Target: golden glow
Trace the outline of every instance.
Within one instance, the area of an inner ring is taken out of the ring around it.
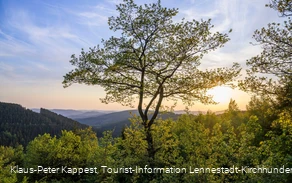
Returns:
[[[219,87],[214,87],[214,88],[209,90],[207,93],[208,94],[213,96],[213,100],[216,102],[221,103],[228,103],[232,97],[232,88],[224,86],[217,86]]]

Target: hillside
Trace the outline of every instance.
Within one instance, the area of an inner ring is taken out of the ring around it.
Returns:
[[[45,109],[41,109],[40,113],[36,113],[17,104],[6,103],[0,102],[0,145],[10,146],[14,146],[18,144],[27,145],[29,141],[33,140],[37,136],[46,133],[59,136],[62,130],[72,130],[76,129],[85,128],[89,126],[80,123],[73,120],[54,113]]]

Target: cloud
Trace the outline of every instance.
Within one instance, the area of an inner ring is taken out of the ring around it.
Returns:
[[[63,75],[72,69],[72,65],[68,62],[72,53],[79,54],[81,48],[87,48],[95,45],[100,42],[101,38],[107,39],[109,37],[118,33],[109,32],[107,24],[107,18],[118,14],[115,5],[124,2],[121,0],[105,0],[103,1],[48,1],[45,3],[42,1],[29,1],[29,3],[14,2],[8,7],[9,3],[5,3],[5,13],[1,14],[0,35],[0,88],[6,90],[0,90],[0,97],[7,99],[12,90],[15,92],[11,100],[15,97],[33,101],[36,93],[41,96],[37,102],[42,103],[47,99],[41,98],[44,96],[57,96],[59,102],[65,103],[84,95],[84,109],[92,99],[93,95],[97,98],[104,95],[103,89],[89,88],[84,86],[78,85],[64,91],[61,85]],[[260,47],[256,47],[249,44],[252,40],[253,31],[266,25],[267,23],[277,19],[277,15],[274,11],[264,7],[266,0],[247,0],[243,1],[237,0],[184,0],[179,2],[174,0],[162,1],[162,6],[173,7],[180,7],[178,20],[184,17],[188,20],[193,19],[199,20],[212,18],[212,22],[215,26],[213,31],[227,32],[231,27],[233,31],[230,35],[231,40],[224,47],[208,54],[202,59],[201,69],[231,66],[233,62],[239,62],[244,68],[246,59],[256,55],[261,51]],[[157,2],[157,0],[147,0],[149,1],[136,0],[138,4]],[[73,108],[79,105],[80,101],[71,104]],[[51,85],[59,90],[53,94]],[[89,91],[93,94],[89,97],[85,93]],[[62,99],[67,97],[66,102]],[[75,93],[70,95],[70,91]],[[95,104],[101,105],[97,101]],[[27,93],[26,97],[23,93]]]
[[[53,4],[54,5],[39,3],[44,10],[40,12],[29,11],[26,7],[15,6],[6,8],[5,18],[3,18],[0,27],[0,69],[1,80],[2,84],[22,83],[20,84],[36,85],[46,82],[56,82],[61,83],[62,77],[65,73],[69,71],[68,68],[73,68],[69,62],[70,56],[75,53],[79,55],[81,48],[91,47],[95,45],[99,38],[103,37],[95,27],[105,26],[107,22],[107,18],[106,14],[110,12],[110,7],[100,8],[103,6],[81,6],[76,12],[73,7],[69,8],[63,5]],[[99,29],[105,31],[107,29]]]
[[[78,16],[79,20],[79,24],[81,24],[89,26],[89,27],[96,26],[98,27],[106,25],[108,20],[108,17],[95,12],[89,11],[87,12],[83,12],[75,14],[76,15]]]
[[[265,8],[266,0],[257,0],[259,1],[249,0],[242,1],[240,0],[216,0],[214,1],[204,1],[204,4],[198,1],[193,1],[193,6],[186,6],[181,8],[181,12],[186,19],[205,19],[211,18],[213,23],[215,26],[214,31],[228,31],[231,27],[235,33],[236,32],[238,37],[244,38],[246,34],[248,34],[254,31],[254,27],[258,24],[264,26],[263,22],[269,22],[275,19],[275,15],[270,15],[271,11],[269,8]]]
[[[32,46],[32,45],[22,40],[20,40],[11,36],[10,35],[5,33],[0,29],[0,35],[4,36],[3,37],[2,39],[0,36],[0,47],[1,45],[0,53],[0,57],[9,57],[17,55],[29,55],[34,53]]]
[[[0,68],[1,72],[5,72],[8,71],[9,72],[14,71],[14,68],[10,65],[7,64],[3,62],[0,62]]]
[[[182,9],[180,12],[180,13],[184,14],[187,20],[197,19],[195,20],[202,19],[206,19],[213,18],[220,14],[220,13],[219,9],[214,9],[216,10],[206,12],[201,10],[194,7],[186,9]]]
[[[106,0],[108,3],[117,5],[123,3],[123,0]]]
[[[117,14],[116,7],[110,6],[108,6],[104,4],[99,4],[94,7],[97,11],[100,11],[105,12],[109,14],[116,15]]]
[[[92,18],[98,18],[107,19],[107,17],[106,17],[94,12],[81,12],[83,13],[78,13],[79,16],[91,19]]]
[[[62,79],[62,70],[60,69],[69,64],[70,55],[75,52],[80,52],[80,48],[85,45],[89,45],[89,43],[83,40],[71,29],[71,25],[63,24],[51,24],[43,17],[34,17],[32,13],[24,10],[21,10],[13,12],[8,10],[9,14],[6,18],[4,22],[0,27],[0,67],[1,82],[10,85],[18,83],[21,85],[39,85],[39,83],[50,82],[56,82]]]
[[[188,20],[195,18],[196,20],[203,19],[205,20],[211,18],[214,25],[213,32],[226,32],[230,29],[234,30],[228,36],[232,39],[226,43],[224,47],[209,53],[202,58],[202,68],[210,68],[230,66],[234,62],[239,62],[243,68],[246,68],[246,60],[260,53],[262,48],[254,46],[248,43],[255,41],[252,38],[253,32],[258,28],[264,27],[268,23],[279,19],[276,15],[272,13],[271,9],[265,7],[266,1],[262,0],[257,1],[249,0],[242,1],[240,0],[216,0],[212,2],[207,0],[205,1],[190,1],[195,6],[188,6],[182,7],[180,12]]]
[[[67,24],[59,25],[61,24],[50,24],[42,25],[35,20],[28,12],[24,11],[18,11],[12,15],[11,19],[7,20],[7,25],[9,25],[9,29],[11,29],[19,35],[21,35],[21,38],[15,38],[11,37],[10,39],[2,39],[0,43],[4,47],[10,48],[5,50],[12,55],[16,55],[15,53],[19,52],[25,55],[29,55],[29,58],[34,60],[37,58],[43,59],[47,61],[67,61],[71,54],[72,54],[72,50],[76,50],[76,48],[80,48],[86,45],[90,45],[90,43],[79,36],[72,31],[71,25]]]
[[[35,63],[36,66],[39,70],[44,71],[50,71],[52,70],[47,67],[48,66],[43,65],[45,64]]]

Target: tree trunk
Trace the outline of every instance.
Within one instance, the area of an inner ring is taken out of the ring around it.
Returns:
[[[146,139],[148,146],[147,148],[148,158],[149,165],[152,169],[153,167],[155,163],[154,164],[155,156],[155,152],[156,152],[154,147],[152,134],[151,131],[150,127],[148,127],[145,129],[146,133]]]

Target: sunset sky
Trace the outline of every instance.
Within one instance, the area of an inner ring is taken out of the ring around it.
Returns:
[[[81,1],[57,0],[0,0],[0,102],[18,103],[27,108],[69,109],[120,110],[129,109],[118,104],[102,104],[99,99],[106,95],[101,87],[76,84],[66,89],[62,87],[63,76],[73,68],[69,62],[71,54],[79,55],[82,47],[86,50],[100,43],[102,38],[106,39],[114,33],[108,29],[107,17],[117,15],[115,8],[116,4],[123,1],[117,0],[85,0]],[[255,42],[252,38],[254,30],[266,27],[268,23],[281,21],[276,11],[265,7],[270,0],[162,0],[162,5],[172,8],[179,8],[179,13],[174,21],[178,21],[184,17],[188,20],[194,19],[198,20],[211,18],[214,25],[214,31],[226,33],[230,29],[234,30],[229,35],[231,39],[224,47],[208,54],[201,61],[201,69],[231,66],[234,61],[240,63],[243,68],[240,79],[245,77],[246,60],[260,53],[262,47],[249,44]],[[198,103],[190,109],[204,111],[209,109],[215,111],[226,109],[230,98],[235,99],[242,110],[249,100],[249,95],[239,90],[232,90],[227,88],[211,92],[221,104],[215,105],[203,105]],[[137,4],[156,2],[137,0]],[[179,103],[177,109],[185,109]]]

